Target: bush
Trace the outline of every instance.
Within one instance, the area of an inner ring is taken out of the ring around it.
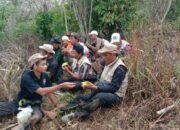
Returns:
[[[37,27],[36,29],[38,33],[39,33],[42,38],[46,39],[46,40],[51,38],[52,36],[51,26],[53,22],[53,18],[52,14],[46,11],[42,12],[39,12],[36,17],[36,27]]]

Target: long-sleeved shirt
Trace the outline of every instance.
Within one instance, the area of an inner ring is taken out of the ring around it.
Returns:
[[[98,81],[94,84],[97,86],[97,89],[93,91],[89,94],[88,95],[84,95],[84,99],[87,100],[96,94],[100,92],[109,93],[113,93],[117,92],[120,88],[122,83],[126,76],[127,68],[125,66],[121,65],[119,65],[116,69],[113,75],[111,82],[103,81]]]

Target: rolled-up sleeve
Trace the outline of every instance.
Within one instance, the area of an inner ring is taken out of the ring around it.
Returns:
[[[22,86],[24,86],[32,95],[35,91],[36,92],[37,89],[41,87],[40,85],[35,82],[32,78],[28,77],[24,77],[21,81]]]

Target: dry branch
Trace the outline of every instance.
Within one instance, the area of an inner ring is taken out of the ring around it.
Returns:
[[[160,110],[156,112],[158,115],[164,114],[169,111],[173,109],[179,104],[180,100],[179,98],[174,104]]]

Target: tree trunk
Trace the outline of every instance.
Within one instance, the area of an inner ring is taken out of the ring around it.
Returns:
[[[67,20],[66,10],[64,6],[64,1],[60,4],[62,4],[62,7],[64,15],[65,25],[66,29],[66,33],[68,33],[69,32]]]
[[[166,16],[170,9],[172,2],[172,0],[169,0],[168,6],[165,13],[164,13],[163,17],[160,22],[162,24],[165,19]]]
[[[86,12],[86,8],[88,7],[82,7],[86,5],[86,3],[84,2],[79,1],[75,0],[71,0],[73,8],[74,13],[77,21],[78,21],[78,23],[80,30],[81,39],[84,43],[85,41],[85,40],[87,37],[87,21],[86,17],[87,19]]]
[[[90,8],[90,12],[89,21],[89,26],[88,31],[89,33],[91,29],[91,25],[92,13],[93,1],[94,0],[91,0],[91,2],[90,6],[91,4]]]

